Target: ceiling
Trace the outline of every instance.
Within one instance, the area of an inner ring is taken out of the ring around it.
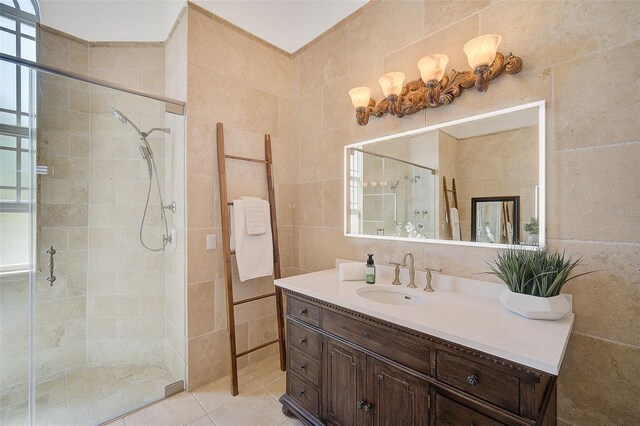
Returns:
[[[182,0],[39,0],[41,12],[41,23],[48,26],[89,41],[164,41],[186,2]],[[194,0],[195,3],[247,31],[290,53],[294,52],[352,13],[365,4],[368,0],[219,0]]]

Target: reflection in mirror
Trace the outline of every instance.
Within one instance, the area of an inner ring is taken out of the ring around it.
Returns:
[[[519,196],[513,196],[509,197],[477,197],[471,199],[472,206],[471,215],[471,241],[491,243],[512,244],[518,244],[520,232],[519,215]]]
[[[445,124],[351,145],[345,148],[347,171],[346,194],[347,198],[346,235],[379,238],[458,241],[479,245],[514,244],[543,244],[544,240],[538,238],[538,228],[524,225],[543,218],[544,192],[543,159],[539,158],[544,149],[544,101]],[[544,229],[542,221],[538,227]]]
[[[351,196],[350,224],[353,232],[371,235],[385,236],[386,235],[415,238],[434,238],[436,234],[436,223],[434,198],[430,195],[436,191],[437,184],[434,170],[428,167],[392,157],[384,145],[379,145],[368,151],[352,148],[350,153]],[[405,148],[410,149],[410,142]]]

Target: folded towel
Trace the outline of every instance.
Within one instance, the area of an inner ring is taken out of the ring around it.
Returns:
[[[249,235],[247,231],[247,227],[242,225],[246,223],[245,214],[245,204],[248,201],[240,200],[233,200],[233,206],[231,210],[231,249],[235,251],[240,281],[244,281],[255,278],[273,274],[273,249],[272,232],[270,224],[270,218],[269,203],[264,200],[263,207],[263,213],[266,219],[265,224],[266,229],[264,234],[260,235]]]
[[[455,241],[460,241],[461,239],[460,225],[459,218],[459,214],[458,209],[454,207],[450,209],[450,223],[452,234],[452,239]]]
[[[365,263],[341,263],[338,268],[339,270],[339,277],[340,281],[365,281]]]
[[[254,197],[240,197],[244,204],[245,214],[245,221],[247,233],[251,236],[265,235],[267,226],[265,215],[265,203],[268,210],[269,205],[267,201]]]

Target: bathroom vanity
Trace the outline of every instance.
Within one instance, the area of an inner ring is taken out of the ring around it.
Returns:
[[[497,300],[501,285],[439,275],[434,278],[435,293],[382,283],[391,283],[387,268],[380,268],[378,283],[372,286],[360,281],[340,282],[336,269],[277,280],[287,297],[286,311],[288,360],[286,394],[280,398],[285,414],[294,415],[308,424],[351,425],[556,425],[556,379],[573,322],[573,313],[558,321],[535,321],[522,318],[503,309]]]

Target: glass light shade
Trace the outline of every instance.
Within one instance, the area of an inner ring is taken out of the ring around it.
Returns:
[[[369,103],[370,99],[370,92],[371,92],[369,87],[357,87],[350,90],[349,93],[354,108],[363,107],[367,107]]]
[[[464,45],[463,50],[467,57],[470,67],[475,70],[476,67],[484,65],[490,65],[495,58],[498,47],[501,42],[502,38],[499,34],[487,34],[475,38],[469,41]]]
[[[440,81],[444,75],[446,66],[449,60],[448,56],[443,54],[435,54],[424,57],[418,61],[417,65],[420,71],[422,80],[426,83],[433,80]]]
[[[405,77],[405,74],[401,72],[391,72],[385,74],[379,78],[379,83],[382,89],[383,93],[385,97],[389,97],[391,95],[400,95],[402,90]]]

